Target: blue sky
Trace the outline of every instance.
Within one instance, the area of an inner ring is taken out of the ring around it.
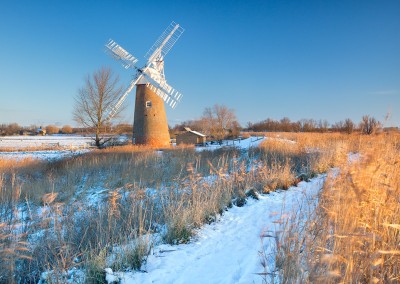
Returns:
[[[77,92],[84,84],[84,77],[104,66],[109,66],[120,78],[122,84],[127,86],[133,73],[123,68],[103,52],[104,44],[111,38],[137,57],[139,67],[146,63],[143,56],[172,20],[185,27],[185,32],[165,59],[165,72],[168,82],[185,95],[176,110],[166,109],[170,125],[201,116],[204,108],[216,104],[223,104],[235,110],[240,123],[255,122],[268,118],[280,119],[284,116],[296,121],[303,118],[326,119],[332,123],[349,117],[358,123],[362,115],[369,114],[382,121],[387,113],[392,114],[387,126],[400,126],[400,1],[340,1],[208,1],[17,1],[0,0],[0,123],[16,122],[22,125],[40,124],[75,125],[72,119],[73,99]],[[127,108],[121,120],[133,123],[134,92],[126,100]]]

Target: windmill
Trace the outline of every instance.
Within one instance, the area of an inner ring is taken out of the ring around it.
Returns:
[[[107,122],[116,114],[126,98],[136,85],[136,93],[134,119],[134,129],[133,140],[135,144],[142,144],[158,146],[168,146],[170,143],[170,139],[164,103],[169,105],[173,109],[177,106],[182,96],[182,94],[169,85],[165,79],[164,70],[164,58],[185,30],[178,24],[172,22],[165,30],[145,55],[147,62],[142,68],[136,67],[137,59],[114,41],[110,39],[106,45],[106,52],[122,64],[125,69],[131,68],[136,70],[134,77],[130,84],[114,106],[108,110],[107,117]]]

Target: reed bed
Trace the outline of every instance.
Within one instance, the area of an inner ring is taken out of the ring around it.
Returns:
[[[352,137],[349,141],[351,147],[358,146],[358,156],[348,156],[347,150],[336,156],[338,172],[332,172],[328,177],[315,210],[294,212],[291,219],[286,219],[282,228],[282,232],[277,235],[278,240],[276,265],[278,269],[280,282],[287,283],[398,283],[400,279],[400,172],[400,136],[393,133],[374,136],[364,136]]]
[[[283,140],[268,140],[258,148],[244,152],[233,148],[198,152],[192,147],[183,147],[160,149],[130,146],[116,147],[93,151],[84,155],[50,163],[36,163],[24,162],[11,168],[0,168],[0,264],[0,282],[19,283],[35,282],[44,277],[48,282],[61,283],[71,279],[74,271],[84,271],[84,280],[89,283],[104,283],[104,269],[108,267],[121,270],[138,270],[150,252],[153,245],[160,241],[175,244],[187,242],[192,238],[196,228],[205,223],[213,222],[216,216],[231,206],[242,206],[249,196],[257,197],[257,193],[267,193],[278,188],[286,188],[325,170],[337,163],[337,154],[344,146],[344,137],[331,137],[327,136],[310,139],[297,137],[294,143]],[[14,247],[13,260],[4,259],[4,252]],[[346,151],[353,147],[346,144]]]
[[[19,171],[23,168],[32,167],[38,166],[41,162],[35,159],[27,158],[18,160],[12,159],[1,159],[0,162],[0,172],[3,173],[8,173],[14,171]]]

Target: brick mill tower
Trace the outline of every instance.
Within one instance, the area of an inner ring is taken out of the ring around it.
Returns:
[[[164,73],[164,58],[185,30],[173,21],[152,46],[145,56],[148,60],[145,66],[141,68],[134,66],[138,60],[119,45],[115,41],[111,40],[106,44],[106,51],[115,59],[121,62],[126,69],[133,68],[137,70],[136,74],[134,78],[115,106],[109,109],[106,121],[110,119],[115,115],[131,90],[136,86],[136,94],[134,120],[133,143],[153,146],[158,147],[170,146],[170,139],[166,114],[164,103],[174,109],[177,105],[183,95],[167,84]]]
[[[158,96],[145,84],[137,84],[136,91],[135,109],[134,116],[134,140],[135,144],[142,144],[156,146],[170,146],[170,138],[166,113],[163,100]]]

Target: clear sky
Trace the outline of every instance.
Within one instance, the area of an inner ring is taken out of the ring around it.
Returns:
[[[125,69],[104,53],[104,45],[110,37],[139,59],[139,67],[146,63],[143,56],[172,20],[185,27],[185,32],[165,59],[165,72],[168,83],[183,93],[183,99],[175,110],[167,109],[169,124],[173,125],[184,120],[199,118],[206,107],[216,104],[223,104],[235,110],[240,123],[255,122],[268,118],[298,120],[303,118],[326,119],[331,123],[349,118],[359,123],[362,115],[368,114],[383,122],[387,113],[391,114],[386,126],[400,126],[400,1],[343,0],[289,1],[235,1],[202,0],[196,1],[40,1],[0,0],[0,123],[16,122],[22,125],[40,124],[75,125],[72,119],[73,98],[84,83],[84,77],[107,65],[120,77],[122,85],[128,85],[133,72]],[[127,108],[121,120],[133,123],[134,92],[126,100]]]

